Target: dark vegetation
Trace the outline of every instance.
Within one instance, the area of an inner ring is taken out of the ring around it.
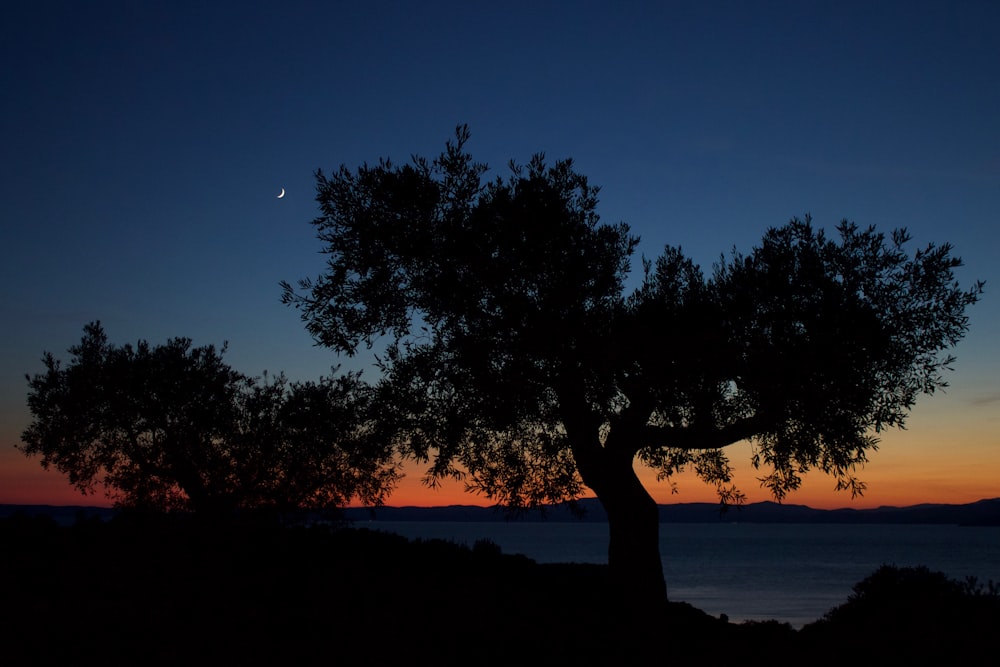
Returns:
[[[905,568],[885,566],[854,586],[853,592],[846,603],[828,612],[823,619],[804,628],[802,634],[815,645],[824,646],[832,663],[844,664],[862,654],[865,662],[871,664],[957,664],[989,663],[996,660],[995,634],[1000,626],[1000,589],[992,582],[984,585],[973,579],[957,581],[923,567]],[[853,646],[841,640],[853,637]]]
[[[491,542],[478,542],[472,549],[440,541],[409,541],[397,536],[360,529],[322,526],[283,527],[273,522],[208,522],[187,516],[139,516],[126,513],[111,521],[87,520],[62,528],[44,516],[16,516],[0,521],[0,563],[6,575],[0,624],[4,665],[342,664],[510,665],[705,664],[717,659],[737,659],[744,664],[961,664],[990,649],[1000,616],[998,592],[921,569],[883,568],[858,585],[852,598],[821,621],[798,631],[777,622],[729,624],[682,603],[640,613],[618,607],[607,566],[537,564],[525,557],[505,555]]]
[[[118,507],[160,512],[181,511],[224,516],[236,511],[284,512],[336,508],[354,499],[379,504],[397,478],[396,458],[388,438],[375,436],[373,393],[354,373],[307,382],[289,382],[281,375],[256,379],[231,369],[215,346],[192,347],[192,340],[178,337],[154,346],[141,339],[136,345],[112,345],[99,322],[86,324],[81,342],[69,349],[70,361],[65,365],[48,352],[42,357],[46,371],[29,377],[28,406],[34,419],[22,435],[21,451],[27,455],[40,455],[42,467],[52,467],[68,475],[69,482],[85,493],[103,489]]]

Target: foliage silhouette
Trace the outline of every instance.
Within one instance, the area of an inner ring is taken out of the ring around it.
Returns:
[[[723,258],[708,278],[679,248],[667,247],[655,262],[645,260],[642,286],[626,296],[625,282],[637,241],[625,224],[601,224],[596,210],[598,190],[565,159],[548,166],[541,154],[493,181],[464,148],[470,132],[462,125],[439,158],[398,166],[388,161],[316,176],[320,215],[313,223],[329,260],[320,277],[283,284],[283,301],[297,308],[315,341],[345,354],[384,344],[376,359],[384,375],[378,388],[385,421],[403,454],[429,463],[427,482],[450,476],[466,479],[468,487],[513,508],[578,497],[586,484],[606,508],[610,527],[609,563],[623,593],[663,600],[665,592],[659,549],[656,505],[634,472],[636,458],[657,469],[664,479],[689,466],[715,486],[724,502],[740,502],[724,447],[747,439],[753,443],[753,464],[764,470],[762,481],[779,500],[799,486],[803,472],[816,468],[834,476],[838,488],[861,494],[865,486],[855,476],[884,428],[902,425],[918,394],[941,388],[951,357],[941,355],[967,332],[966,308],[980,298],[981,283],[962,290],[952,273],[960,263],[947,244],[906,253],[906,231],[885,235],[844,221],[835,240],[813,227],[808,217],[768,231],[757,249]]]
[[[27,455],[41,455],[41,465],[61,470],[82,492],[93,492],[102,485],[118,507],[164,511],[180,510],[221,515],[236,510],[289,510],[330,508],[346,504],[352,497],[379,504],[398,476],[391,447],[381,446],[371,435],[372,393],[354,373],[305,383],[289,383],[282,375],[261,382],[230,369],[214,346],[192,347],[190,338],[172,338],[164,345],[151,346],[144,341],[120,347],[110,344],[100,323],[87,324],[80,344],[70,348],[71,362],[65,367],[48,352],[43,357],[47,372],[29,377],[28,405],[34,419],[22,435],[21,451]]]
[[[924,566],[907,567],[884,565],[856,585],[847,602],[831,610],[820,620],[803,628],[802,635],[814,645],[828,647],[823,664],[842,664],[860,651],[873,663],[886,662],[912,664],[970,664],[980,660],[1000,621],[1000,592],[993,581],[984,586],[971,577],[961,582]],[[837,640],[842,637],[851,637],[850,645]]]

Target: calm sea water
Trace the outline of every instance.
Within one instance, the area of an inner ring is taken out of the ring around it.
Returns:
[[[1000,583],[1000,528],[939,525],[661,524],[661,550],[670,599],[684,601],[712,615],[727,614],[732,622],[773,619],[800,627],[821,617],[830,609],[845,602],[853,586],[882,565],[912,566],[923,565],[960,580],[972,575],[984,583],[989,580]],[[523,523],[401,522],[373,521],[363,525],[413,538],[444,539],[471,546],[479,539],[491,539],[508,554],[520,553],[540,562],[606,563],[608,533],[606,523]]]

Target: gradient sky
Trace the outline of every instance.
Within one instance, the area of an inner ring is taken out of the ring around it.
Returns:
[[[1000,4],[994,2],[504,2],[41,2],[6,4],[0,31],[0,147],[0,253],[0,503],[96,503],[13,448],[29,421],[24,374],[40,372],[43,350],[65,359],[88,321],[100,319],[114,343],[191,336],[197,345],[229,341],[228,363],[247,373],[284,371],[293,379],[317,378],[341,360],[312,344],[295,311],[279,304],[279,282],[316,274],[323,264],[309,221],[316,215],[313,171],[390,157],[403,162],[412,154],[437,155],[459,122],[471,125],[473,155],[504,173],[508,159],[526,162],[534,152],[575,159],[579,170],[602,188],[599,210],[605,222],[626,221],[642,238],[641,253],[654,258],[666,243],[678,244],[706,269],[732,247],[748,251],[766,229],[807,213],[828,229],[844,218],[885,230],[906,226],[919,244],[949,241],[967,264],[958,274],[963,285],[986,279],[986,297],[971,310],[971,332],[960,345],[948,392],[919,400],[906,430],[887,434],[862,476],[870,485],[863,500],[832,492],[833,479],[816,474],[788,502],[824,507],[971,501],[1000,495],[1000,307],[995,287],[1000,283]],[[452,486],[436,493],[420,486],[417,469],[390,499],[390,504],[487,503]],[[677,495],[649,480],[660,501],[713,500],[713,490],[681,476]],[[740,468],[736,483],[754,500],[764,500],[742,445],[730,449]]]

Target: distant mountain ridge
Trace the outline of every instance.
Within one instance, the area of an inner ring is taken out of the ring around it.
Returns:
[[[686,503],[658,505],[661,523],[801,523],[824,524],[949,524],[987,526],[1000,526],[1000,497],[966,504],[922,504],[904,507],[882,507],[871,509],[851,509],[821,510],[802,505],[783,504],[767,501],[729,508],[723,513],[717,503]],[[392,521],[453,521],[476,522],[506,521],[512,519],[502,508],[461,505],[438,507],[404,507],[350,508],[344,511],[347,518],[356,522],[371,520]],[[522,521],[569,521],[606,522],[606,514],[597,499],[584,499],[576,504],[583,514],[577,518],[567,505],[547,506],[544,511],[534,510],[515,518]]]
[[[882,507],[871,509],[849,509],[822,510],[794,504],[783,504],[767,501],[730,508],[724,513],[716,503],[683,503],[658,505],[661,523],[794,523],[827,524],[943,524],[974,526],[1000,526],[1000,497],[966,504],[921,504],[903,507]],[[410,507],[348,508],[344,510],[345,518],[357,524],[371,520],[386,521],[437,521],[482,522],[508,521],[513,518],[501,508],[466,505],[452,505],[436,507]],[[50,516],[62,525],[71,525],[80,517],[108,520],[115,515],[114,509],[81,506],[18,505],[0,505],[0,520],[18,513]],[[542,521],[565,522],[569,521],[604,522],[608,519],[597,499],[583,499],[576,504],[582,516],[575,515],[567,505],[555,505],[518,515],[514,520],[533,522]]]

